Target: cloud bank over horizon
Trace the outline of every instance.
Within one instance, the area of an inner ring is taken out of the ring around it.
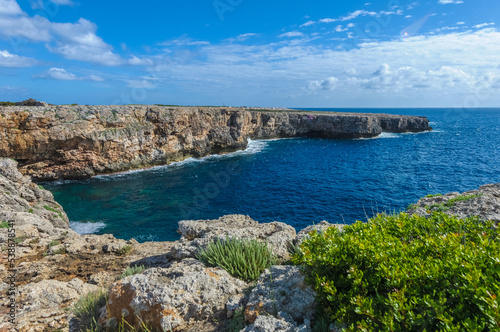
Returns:
[[[257,16],[258,4],[242,4],[224,12],[222,16],[214,8],[212,15],[202,16],[201,11],[165,4],[158,8],[141,5],[137,10],[122,8],[115,15],[124,17],[136,15],[136,22],[116,26],[94,12],[98,4],[92,0],[82,4],[67,0],[53,0],[28,4],[14,0],[0,0],[0,92],[6,91],[5,98],[20,100],[29,96],[57,103],[124,104],[128,103],[201,104],[308,107],[395,107],[500,106],[500,65],[498,61],[500,33],[493,18],[488,13],[499,5],[492,1],[478,1],[490,6],[483,11],[471,1],[437,0],[433,7],[419,2],[390,1],[383,6],[362,2],[347,5],[331,4],[300,6],[278,16]],[[152,15],[161,9],[179,14],[171,22],[154,24],[152,19],[142,18],[141,13]],[[194,16],[186,21],[186,15]]]

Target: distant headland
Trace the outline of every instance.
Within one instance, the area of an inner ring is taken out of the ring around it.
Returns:
[[[4,103],[0,108],[0,157],[13,158],[19,162],[19,171],[37,181],[49,181],[63,179],[85,179],[95,175],[168,164],[188,158],[235,151],[246,148],[249,139],[262,139],[304,137],[339,139],[372,138],[384,132],[420,132],[432,130],[426,117],[382,114],[326,112],[315,112],[278,108],[212,107],[191,107],[148,105],[109,105],[105,106],[75,105],[52,105],[31,99],[20,103]]]

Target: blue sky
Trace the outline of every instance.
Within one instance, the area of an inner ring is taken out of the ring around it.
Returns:
[[[496,0],[362,1],[342,1],[180,0],[108,1],[48,0],[0,0],[0,100],[20,101],[29,97],[57,104],[71,103],[88,104],[156,104],[311,107],[500,107],[500,34],[499,29],[500,2]]]

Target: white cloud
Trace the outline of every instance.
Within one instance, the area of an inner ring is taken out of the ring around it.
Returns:
[[[338,21],[337,19],[325,18],[324,19],[320,19],[319,22],[322,23],[330,23]]]
[[[58,80],[71,81],[95,81],[100,82],[105,80],[102,77],[94,75],[84,76],[77,76],[74,74],[69,72],[62,68],[56,68],[54,67],[43,73],[32,76],[35,78],[41,78]]]
[[[0,0],[0,15],[19,15],[23,13],[17,2],[14,0]]]
[[[56,42],[56,46],[49,46],[49,50],[53,52],[61,55],[68,59],[93,62],[101,65],[112,66],[123,64],[121,57],[112,52],[112,47],[104,42],[101,38],[96,35],[97,26],[93,23],[85,19],[80,18],[77,23],[52,23],[52,31],[59,37]]]
[[[492,26],[496,24],[494,23],[484,23],[482,24],[474,25],[473,28],[480,29],[490,26]]]
[[[133,57],[128,60],[128,64],[133,65],[152,65],[153,63],[153,61],[149,59],[142,58],[142,59],[137,57],[134,55],[131,56]]]
[[[244,41],[250,38],[251,37],[253,37],[257,35],[256,33],[244,33],[246,34],[241,34],[235,38],[239,41]]]
[[[161,43],[159,43],[159,45],[164,46],[196,46],[209,45],[211,44],[207,41],[200,41],[194,40],[188,37],[186,36],[188,35],[184,35],[180,37],[175,39],[165,41]]]
[[[417,89],[432,89],[441,91],[445,89],[460,88],[468,89],[475,86],[480,81],[474,75],[453,67],[445,66],[436,69],[422,70],[409,66],[405,66],[397,68],[391,68],[388,64],[384,64],[371,75],[359,77],[355,76],[347,76],[340,79],[336,77],[329,77],[324,80],[314,81],[309,82],[308,88],[311,90],[317,90],[358,89],[362,90],[367,89],[371,90],[400,92],[405,90],[407,91]]]
[[[282,34],[277,37],[281,38],[286,37],[290,38],[299,37],[303,37],[304,35],[303,33],[296,31],[290,31],[292,32],[287,32]]]
[[[337,25],[335,28],[336,33],[337,32],[341,32],[349,30],[347,29],[349,28],[345,28],[341,25]]]
[[[395,11],[383,11],[377,12],[360,9],[362,10],[357,10],[348,14],[347,16],[343,16],[338,18],[324,18],[317,21],[309,21],[301,25],[300,27],[304,27],[313,25],[319,23],[324,23],[343,22],[353,20],[359,17],[369,16],[374,17],[379,17],[385,15],[389,16],[390,15],[403,15],[403,10],[399,9]]]
[[[16,98],[18,98],[21,96],[26,96],[30,94],[29,90],[23,87],[11,86],[0,86],[0,95],[4,96],[4,97],[8,96],[12,96]]]
[[[5,50],[6,51],[0,51],[0,67],[29,67],[37,64],[36,60],[32,58],[24,57],[9,53],[9,52]]]
[[[345,103],[352,97],[352,106],[378,98],[386,102],[395,98],[406,100],[406,105],[448,105],[473,93],[477,85],[483,83],[492,88],[500,77],[500,68],[498,61],[500,33],[492,29],[470,31],[412,37],[392,41],[363,43],[347,51],[330,46],[329,41],[324,44],[312,43],[307,39],[286,39],[265,45],[217,44],[198,48],[199,59],[185,61],[173,55],[163,55],[152,69],[159,79],[176,82],[176,86],[192,93],[200,91],[208,97],[217,94],[236,103],[243,97],[253,99],[268,95],[272,102],[290,103],[291,98],[297,98],[303,104],[324,105],[333,100],[339,100]],[[493,95],[498,99],[499,91],[495,90]],[[487,74],[494,80],[484,80]],[[422,99],[424,93],[427,99]]]
[[[414,9],[415,7],[419,6],[419,4],[416,0],[415,2],[413,2],[408,5],[407,4],[407,9],[410,10]]]
[[[300,26],[300,27],[304,27],[308,26],[313,25],[317,22],[310,20],[308,21]]]
[[[75,3],[71,0],[49,0],[52,2],[58,5],[66,5],[73,6],[74,4]]]
[[[458,25],[465,25],[465,22],[461,21],[459,22],[455,23]]]
[[[25,38],[33,42],[45,42],[49,51],[59,54],[68,59],[92,62],[103,65],[112,66],[118,65],[126,63],[119,55],[113,53],[113,49],[110,45],[106,43],[96,34],[97,26],[93,23],[85,19],[81,18],[75,23],[54,23],[41,16],[30,17],[20,9],[16,1],[12,0],[0,0],[0,38],[8,39],[13,38]],[[60,4],[70,4],[67,0],[59,0]]]
[[[438,3],[441,4],[461,4],[465,2],[461,0],[460,0],[439,0]]]
[[[251,38],[252,37],[258,36],[258,34],[254,33],[244,33],[246,34],[241,34],[233,38],[229,38],[224,41],[231,43],[236,42],[242,42],[247,40]]]

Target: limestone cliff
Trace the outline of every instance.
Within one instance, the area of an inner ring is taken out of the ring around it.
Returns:
[[[20,171],[36,180],[79,179],[87,178],[97,174],[116,172],[136,168],[165,164],[193,156],[198,157],[210,154],[227,152],[245,148],[249,138],[257,139],[300,137],[347,138],[364,138],[377,136],[382,132],[416,132],[430,130],[428,119],[424,117],[375,114],[310,112],[286,110],[249,110],[242,108],[180,107],[167,107],[130,105],[126,106],[59,106],[37,107],[0,107],[0,157],[15,158],[19,163]]]

